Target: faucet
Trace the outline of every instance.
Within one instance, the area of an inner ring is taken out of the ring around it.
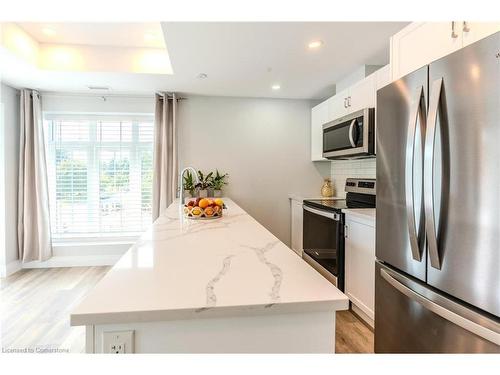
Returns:
[[[183,205],[184,203],[184,182],[183,177],[185,172],[189,170],[190,171],[191,171],[194,176],[195,180],[195,184],[199,183],[199,179],[196,170],[192,167],[188,166],[181,170],[179,177],[180,184],[180,194],[179,192],[180,200],[180,204]]]

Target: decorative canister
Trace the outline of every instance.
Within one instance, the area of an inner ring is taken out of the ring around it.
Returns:
[[[332,197],[334,194],[333,186],[332,186],[330,178],[325,178],[324,181],[324,183],[321,189],[321,195],[326,198],[328,197]]]

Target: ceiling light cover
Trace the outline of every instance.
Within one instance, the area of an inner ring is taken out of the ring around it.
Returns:
[[[282,87],[278,84],[275,84],[270,87],[274,90],[278,90]]]
[[[311,41],[308,45],[309,48],[312,49],[316,49],[322,46],[323,45],[323,41],[319,40],[313,40],[315,41]]]

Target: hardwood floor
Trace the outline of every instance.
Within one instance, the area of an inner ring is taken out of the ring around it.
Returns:
[[[356,316],[350,311],[338,311],[336,317],[336,353],[374,353],[374,333]]]
[[[3,349],[31,349],[32,351],[58,349],[63,352],[84,352],[85,342],[84,327],[70,327],[69,322],[69,313],[85,295],[106,273],[109,267],[77,267],[73,268],[59,268],[22,270],[5,279],[0,279],[0,344]],[[336,334],[336,352],[341,353],[373,353],[373,333],[354,315],[349,311],[342,311],[337,313]]]
[[[0,323],[1,345],[3,350],[26,349],[35,351],[56,349],[62,352],[84,352],[85,342],[85,327],[70,327],[69,322],[69,313],[85,295],[106,273],[109,267],[76,267],[74,268],[59,268],[22,270],[7,278],[0,280]]]

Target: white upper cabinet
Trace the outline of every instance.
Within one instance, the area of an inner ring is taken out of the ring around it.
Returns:
[[[463,45],[464,47],[477,41],[483,38],[493,34],[500,31],[500,22],[470,22],[464,21],[459,25],[462,29],[463,37]]]
[[[329,98],[326,102],[327,102],[328,111],[327,122],[335,120],[347,114],[348,114],[348,99],[349,93],[348,89],[346,89]]]
[[[421,22],[410,24],[391,38],[391,62],[393,74],[393,79],[395,80],[431,62],[457,50],[462,47],[462,36],[457,23],[454,24],[455,30],[454,36],[452,33],[452,22]]]
[[[344,116],[368,107],[374,107],[375,105],[376,90],[375,85],[375,73],[374,73],[335,95],[327,100],[328,112],[328,122],[338,119]]]
[[[323,161],[328,159],[323,158],[322,153],[323,149],[322,131],[322,127],[324,123],[328,122],[328,100],[319,104],[312,108],[311,113],[311,161]]]
[[[392,82],[392,73],[390,64],[389,64],[374,72],[375,78],[375,90],[377,90],[387,85]]]
[[[349,88],[349,92],[347,104],[348,106],[348,113],[352,113],[361,110],[361,109],[375,107],[376,88],[375,85],[375,73],[374,73],[355,84]]]
[[[393,76],[393,81],[419,68],[489,35],[500,30],[500,23],[486,23],[474,22],[455,21],[451,22],[417,22],[410,24],[391,38],[391,65]]]

